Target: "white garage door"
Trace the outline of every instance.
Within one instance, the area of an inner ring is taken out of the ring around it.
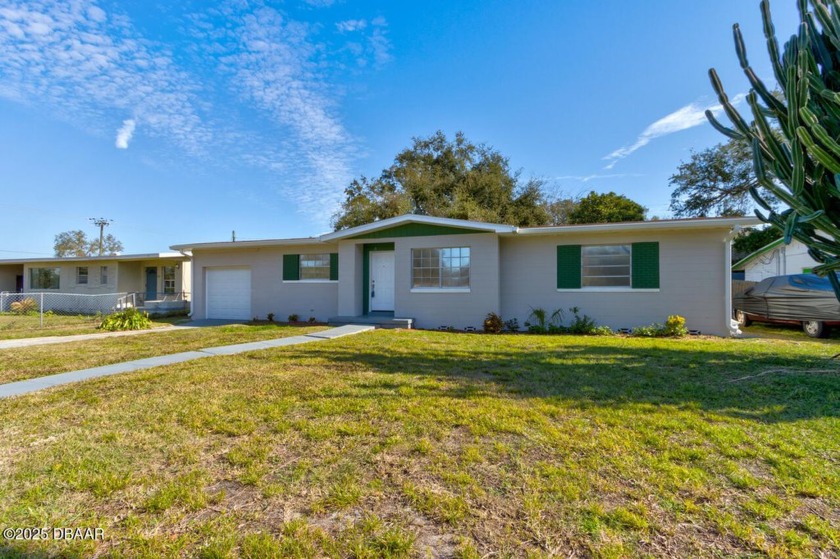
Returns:
[[[206,268],[206,318],[211,319],[238,319],[247,320],[251,318],[251,272],[249,268]]]

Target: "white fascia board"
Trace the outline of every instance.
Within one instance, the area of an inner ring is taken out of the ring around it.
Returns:
[[[318,237],[323,241],[337,240],[408,223],[418,223],[469,229],[475,229],[497,233],[514,233],[518,228],[514,226],[456,219],[410,214],[402,215],[339,231],[322,235]]]
[[[180,251],[211,250],[228,249],[255,248],[300,245],[318,245],[323,243],[319,238],[310,238],[274,239],[216,242],[185,244],[174,245],[170,246],[171,249]]]
[[[724,218],[690,219],[680,220],[663,220],[636,222],[626,222],[595,224],[555,226],[547,227],[521,228],[517,231],[517,235],[552,235],[568,233],[630,232],[639,231],[708,229],[730,229],[734,227],[744,227],[757,225],[762,223],[757,217],[728,217]]]

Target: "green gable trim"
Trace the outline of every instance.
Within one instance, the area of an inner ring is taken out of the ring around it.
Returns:
[[[659,276],[659,242],[641,242],[632,244],[632,260],[631,283],[633,289],[657,289],[660,287]]]
[[[395,251],[395,244],[391,242],[389,243],[371,243],[363,245],[363,277],[362,286],[363,308],[363,314],[368,314],[369,310],[370,269],[370,252],[375,251]]]
[[[556,280],[558,289],[581,289],[581,245],[559,245],[557,248],[557,265]]]
[[[330,253],[330,281],[338,281],[338,253]]]
[[[283,281],[298,281],[300,277],[300,254],[285,254],[283,257]]]
[[[370,232],[351,237],[349,239],[369,239],[392,238],[423,236],[432,236],[449,235],[466,234],[487,233],[488,231],[447,226],[434,225],[419,223],[409,223],[385,229]]]

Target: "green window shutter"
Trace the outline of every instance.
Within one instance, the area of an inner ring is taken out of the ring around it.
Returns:
[[[581,288],[581,245],[559,245],[557,248],[557,289],[577,289]]]
[[[296,281],[300,279],[300,254],[285,254],[283,257],[283,281]]]
[[[338,253],[330,253],[330,280],[334,281],[338,281]]]
[[[659,242],[632,243],[632,288],[637,289],[658,289],[660,286],[659,275]]]

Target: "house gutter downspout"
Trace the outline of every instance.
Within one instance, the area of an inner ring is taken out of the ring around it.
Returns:
[[[725,260],[724,289],[724,301],[725,323],[730,336],[739,336],[742,334],[737,321],[733,318],[732,301],[732,275],[731,270],[732,266],[731,257],[731,251],[732,241],[737,234],[741,231],[742,227],[736,224],[724,238],[724,256]]]
[[[193,283],[195,278],[194,273],[196,272],[192,268],[192,254],[187,252],[183,250],[178,250],[178,252],[189,259],[191,266],[190,270],[191,274],[190,279],[190,293],[189,310],[188,317],[192,319],[193,313],[193,298],[194,288]],[[183,275],[183,268],[182,273]]]

